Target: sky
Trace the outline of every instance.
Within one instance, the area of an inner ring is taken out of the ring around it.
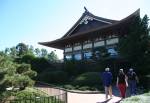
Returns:
[[[94,15],[110,19],[120,20],[131,14],[139,8],[140,8],[141,16],[142,18],[146,13],[150,18],[150,0],[0,0],[0,50],[4,50],[6,47],[11,48],[9,47],[15,46],[19,43],[25,43],[25,44],[34,46],[34,48],[44,48],[48,50],[49,51],[55,51],[59,58],[62,59],[63,57],[63,51],[56,49],[43,46],[38,44],[38,42],[42,42],[51,41],[59,38],[63,36],[74,24],[80,17],[84,11],[84,5],[88,10],[88,11],[94,14]]]

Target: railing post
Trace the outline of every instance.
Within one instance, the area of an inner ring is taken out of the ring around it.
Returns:
[[[65,96],[65,100],[66,98],[65,103],[68,103],[68,92],[66,90]]]
[[[31,94],[30,96],[30,103],[31,103]]]

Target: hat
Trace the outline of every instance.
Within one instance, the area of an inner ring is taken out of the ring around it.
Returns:
[[[123,71],[123,69],[118,70],[121,71]]]
[[[130,68],[129,71],[133,71],[133,68]]]
[[[109,68],[105,68],[105,71],[109,71],[111,69]]]

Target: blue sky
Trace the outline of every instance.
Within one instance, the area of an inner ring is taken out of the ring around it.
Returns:
[[[150,18],[150,0],[0,0],[0,50],[4,50],[7,47],[11,47],[16,45],[21,42],[22,42],[29,45],[33,45],[34,47],[45,48],[49,51],[53,50],[55,49],[45,47],[40,45],[38,45],[38,42],[50,41],[61,37],[71,28],[73,24],[77,21],[84,11],[84,6],[86,6],[89,11],[95,15],[102,17],[106,17],[106,18],[119,20],[122,19],[132,13],[139,8],[140,8],[141,12],[141,17],[145,14],[147,14]],[[57,55],[58,53],[59,59],[63,57],[62,51],[58,50],[56,50]]]

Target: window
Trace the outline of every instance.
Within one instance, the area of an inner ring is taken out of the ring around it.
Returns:
[[[84,58],[87,59],[91,59],[92,55],[92,52],[85,52],[84,54]]]
[[[84,44],[92,42],[90,41],[92,40],[88,40],[84,41]]]
[[[71,52],[72,51],[72,47],[68,48],[65,48],[65,52]]]
[[[71,60],[72,59],[72,55],[66,55],[65,58],[67,60]]]
[[[95,57],[98,59],[100,59],[100,51],[96,50],[98,51],[95,51]]]
[[[107,45],[115,44],[119,42],[119,39],[117,38],[113,38],[111,39],[107,39],[106,42]]]
[[[92,48],[92,43],[87,43],[89,44],[84,44],[83,47],[83,49]]]
[[[110,53],[110,56],[114,56],[118,55],[117,50],[116,52],[115,48],[111,47],[113,48],[108,48],[107,51],[108,49],[108,53]]]
[[[81,60],[82,58],[82,56],[79,52],[78,54],[74,54],[74,59],[77,60]]]
[[[94,41],[99,41],[104,39],[102,37],[98,37],[94,39],[96,40]]]
[[[72,46],[71,45],[67,45],[64,47],[68,48]]]
[[[81,44],[80,43],[76,43],[73,45],[77,46]]]

